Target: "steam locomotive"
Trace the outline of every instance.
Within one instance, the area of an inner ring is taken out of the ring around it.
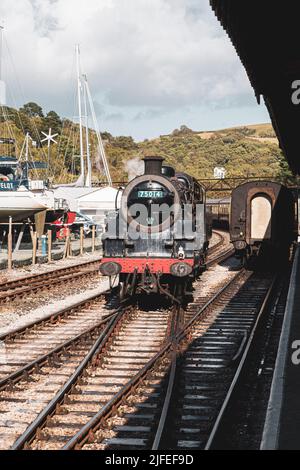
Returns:
[[[145,169],[144,174],[129,182],[122,195],[119,210],[109,214],[103,241],[104,256],[100,266],[101,273],[111,279],[119,277],[120,298],[137,293],[155,293],[163,295],[178,303],[187,295],[192,281],[200,274],[204,267],[211,234],[211,224],[206,211],[205,191],[196,179],[185,173],[176,173],[172,167],[163,165],[163,158],[158,156],[144,157]]]

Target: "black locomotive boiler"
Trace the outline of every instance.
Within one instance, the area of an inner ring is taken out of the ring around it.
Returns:
[[[129,182],[122,195],[119,210],[109,215],[106,232],[103,237],[104,256],[100,268],[102,274],[111,278],[119,276],[120,298],[137,293],[156,293],[164,295],[179,303],[187,293],[191,281],[197,277],[205,265],[206,256],[211,235],[211,224],[206,213],[205,191],[196,179],[185,173],[176,173],[172,167],[163,165],[163,158],[155,156],[144,158],[145,166],[145,173]]]
[[[253,181],[242,184],[233,190],[231,200],[230,229],[230,235],[235,251],[236,256],[240,258],[245,262],[259,255],[278,263],[284,259],[292,242],[297,237],[295,224],[296,216],[296,204],[292,192],[284,186],[275,182],[267,181]]]

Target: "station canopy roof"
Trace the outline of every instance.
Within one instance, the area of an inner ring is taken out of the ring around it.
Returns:
[[[210,0],[211,5],[217,17],[228,34],[247,72],[258,101],[263,97],[269,112],[282,149],[294,173],[300,174],[300,92],[294,97],[299,99],[299,105],[293,103],[292,96],[297,90],[292,88],[293,81],[299,80],[297,88],[300,90],[300,2],[292,0],[281,1],[261,0]]]

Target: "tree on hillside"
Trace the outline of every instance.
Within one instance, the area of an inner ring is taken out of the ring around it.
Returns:
[[[184,135],[193,134],[193,130],[189,128],[189,127],[185,125],[181,125],[180,128],[181,129],[175,129],[172,133],[173,136],[182,135]]]
[[[62,125],[62,121],[59,115],[54,111],[50,111],[47,115],[43,120],[43,131],[48,131],[51,127],[52,133],[56,133],[60,134],[61,132]]]
[[[281,150],[277,157],[278,159],[279,165],[280,167],[279,176],[284,184],[291,183],[295,184],[297,183],[297,179],[293,174],[286,159],[283,154]]]
[[[28,115],[20,110],[20,111],[16,116],[15,120],[14,121],[17,127],[22,131],[24,135],[28,133],[34,138],[36,138],[34,134],[35,129],[33,123],[33,122]]]
[[[41,106],[34,102],[30,102],[25,104],[24,105],[21,109],[20,107],[20,112],[21,112],[29,117],[44,117],[43,110]]]
[[[115,137],[111,143],[114,147],[117,147],[122,148],[126,150],[136,150],[138,149],[138,145],[137,145],[132,137],[126,136],[118,136],[120,137]]]
[[[104,141],[108,141],[109,142],[113,141],[113,137],[112,134],[106,131],[105,132],[101,132],[101,137]]]
[[[189,127],[185,125],[181,125],[180,130],[181,133],[188,134],[193,133],[193,130],[189,128]]]
[[[256,133],[255,129],[247,127],[248,126],[243,126],[245,127],[237,128],[237,132],[240,133],[245,136],[251,136],[255,134]]]
[[[0,119],[0,123],[5,122],[8,120],[10,120],[14,122],[17,126],[18,118],[18,114],[16,110],[7,106],[2,106],[4,107],[1,107]]]

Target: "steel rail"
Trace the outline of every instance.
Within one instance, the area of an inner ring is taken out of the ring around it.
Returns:
[[[168,385],[164,402],[159,423],[152,447],[152,450],[158,450],[161,440],[163,431],[165,427],[167,417],[171,400],[173,393],[174,386],[176,374],[177,354],[176,349],[172,353],[171,364]]]
[[[34,274],[27,276],[25,276],[2,283],[0,287],[0,292],[12,289],[20,286],[23,287],[24,283],[33,281],[33,282],[41,280],[50,276],[56,276],[58,275],[72,273],[92,265],[100,262],[101,258],[91,261],[80,263],[75,265],[57,269],[53,269],[43,273]]]
[[[158,450],[160,445],[161,440],[165,426],[167,417],[168,414],[175,383],[178,354],[175,349],[175,352],[172,357],[172,361],[170,371],[168,385],[166,395],[164,402],[158,427],[152,447],[152,450]],[[177,347],[178,343],[183,340],[184,336],[186,336],[190,327],[198,320],[200,315],[208,309],[211,305],[214,302],[235,283],[242,274],[246,271],[244,270],[240,272],[222,288],[213,296],[189,322],[178,334],[174,347],[178,348]]]
[[[127,395],[131,394],[133,389],[137,387],[141,381],[155,365],[159,359],[161,359],[165,354],[169,353],[172,347],[172,341],[169,341],[128,383],[98,412],[63,446],[62,450],[69,450],[76,449],[77,444],[84,445],[90,434],[96,432],[101,420],[106,419],[113,413],[115,407],[125,399]]]
[[[221,232],[216,231],[212,231],[218,236],[219,236],[220,240],[214,245],[208,249],[208,254],[210,255],[214,253],[216,251],[223,245],[225,241],[225,237],[224,236]]]
[[[205,447],[205,450],[209,450],[213,448],[214,443],[227,410],[230,404],[235,391],[244,368],[249,355],[249,352],[253,343],[253,341],[262,318],[269,304],[269,302],[274,293],[274,287],[276,284],[279,276],[275,274],[271,284],[267,292],[263,302],[257,315],[255,323],[250,333],[247,343],[244,343],[244,350],[240,361],[231,384],[216,420]]]
[[[63,450],[69,450],[77,448],[78,445],[83,446],[89,437],[89,433],[95,433],[100,425],[100,421],[109,417],[113,410],[121,401],[125,399],[128,394],[132,392],[133,387],[137,387],[140,382],[159,360],[171,352],[175,341],[177,345],[188,333],[189,329],[193,326],[213,303],[219,299],[245,272],[244,268],[242,271],[240,271],[208,301],[180,331],[163,346],[159,352],[137,373],[135,377],[128,382],[102,409],[98,412],[64,445]],[[165,422],[166,417],[170,400],[166,399],[160,422],[161,430],[155,437],[155,446],[158,446],[162,432],[162,427]],[[168,389],[167,396],[171,397],[174,381],[171,377]],[[173,365],[173,372],[172,377],[175,375],[175,368]]]
[[[16,441],[11,448],[11,450],[15,450],[22,449],[35,436],[38,430],[43,424],[48,417],[52,415],[57,407],[63,400],[66,394],[70,391],[72,387],[84,371],[87,366],[93,359],[97,355],[98,355],[103,348],[110,337],[116,326],[121,319],[125,312],[123,308],[121,311],[113,316],[106,327],[83,360],[66,383],[50,402],[30,425],[26,430]]]
[[[28,443],[32,441],[38,429],[42,426],[45,421],[45,419],[51,415],[62,400],[71,387],[78,379],[86,366],[86,358],[80,365],[68,382],[51,401],[49,405],[45,408],[19,439],[15,443],[12,448],[17,449],[24,448]],[[89,428],[95,420],[96,423],[100,416],[101,420],[101,415],[118,401],[118,397],[122,397],[126,390],[130,391],[132,387],[143,375],[147,373],[152,364],[154,364],[163,354],[172,349],[172,345],[174,345],[174,341],[178,333],[178,329],[174,327],[171,339],[142,369],[139,373],[122,388],[89,422],[74,436],[75,440],[70,444],[70,440],[63,448],[64,449],[71,445],[76,445],[78,436],[82,432]],[[220,295],[242,275],[242,272],[238,272],[236,276],[230,281],[200,309],[183,330],[186,331],[188,326],[192,325],[193,321],[196,321],[199,317],[211,304]],[[106,337],[103,337],[103,344],[98,348],[97,353],[98,355],[100,349],[103,349],[104,345],[114,330],[116,323],[115,323],[110,331],[108,331]],[[166,409],[165,415],[162,415],[162,420],[166,417],[168,408],[166,404],[165,411]],[[170,385],[170,398],[171,396],[172,388]],[[178,318],[177,316],[175,323],[178,324]],[[228,255],[226,252],[226,258]]]
[[[10,300],[13,300],[19,297],[23,297],[29,293],[35,293],[58,285],[64,283],[74,282],[79,279],[91,276],[98,273],[97,269],[93,269],[80,272],[76,272],[59,276],[58,278],[54,276],[46,280],[37,282],[33,284],[26,286],[18,288],[12,291],[8,291],[4,293],[0,294],[0,303],[6,303]]]
[[[28,334],[31,330],[35,329],[39,326],[43,327],[47,325],[47,323],[52,324],[59,322],[62,318],[70,315],[76,313],[76,311],[88,307],[91,303],[101,299],[104,296],[110,292],[109,289],[98,294],[94,294],[83,301],[77,302],[54,313],[49,314],[49,315],[38,320],[32,321],[32,322],[13,330],[7,333],[0,335],[0,342],[3,342],[14,339],[25,334]]]
[[[30,373],[34,373],[40,370],[40,366],[41,367],[53,357],[55,358],[62,354],[72,346],[81,341],[86,337],[90,336],[110,321],[117,314],[116,312],[110,314],[106,317],[101,320],[100,322],[81,333],[70,339],[46,353],[20,368],[6,377],[0,380],[0,391],[12,386],[16,385],[16,383],[24,378],[28,379]]]
[[[206,264],[206,268],[209,268],[215,266],[215,265],[225,261],[234,255],[234,250],[231,248],[229,248],[229,249],[223,252],[222,252],[213,258],[208,260]]]
[[[0,342],[14,339],[14,338],[28,333],[32,329],[40,326],[44,327],[48,323],[54,324],[55,322],[60,321],[62,317],[67,316],[74,313],[79,309],[88,307],[90,303],[100,299],[112,291],[108,289],[98,294],[95,294],[82,301],[76,303],[68,307],[62,309],[38,320],[35,320],[21,327],[15,329],[9,332],[0,335]],[[230,252],[223,254],[212,260],[207,263],[207,267],[211,267],[221,259],[223,260],[230,256]],[[55,273],[63,270],[55,270],[50,273]],[[44,276],[39,274],[31,277]],[[84,266],[91,263],[83,263]],[[75,266],[81,266],[80,264]],[[122,304],[127,301],[125,300]]]

